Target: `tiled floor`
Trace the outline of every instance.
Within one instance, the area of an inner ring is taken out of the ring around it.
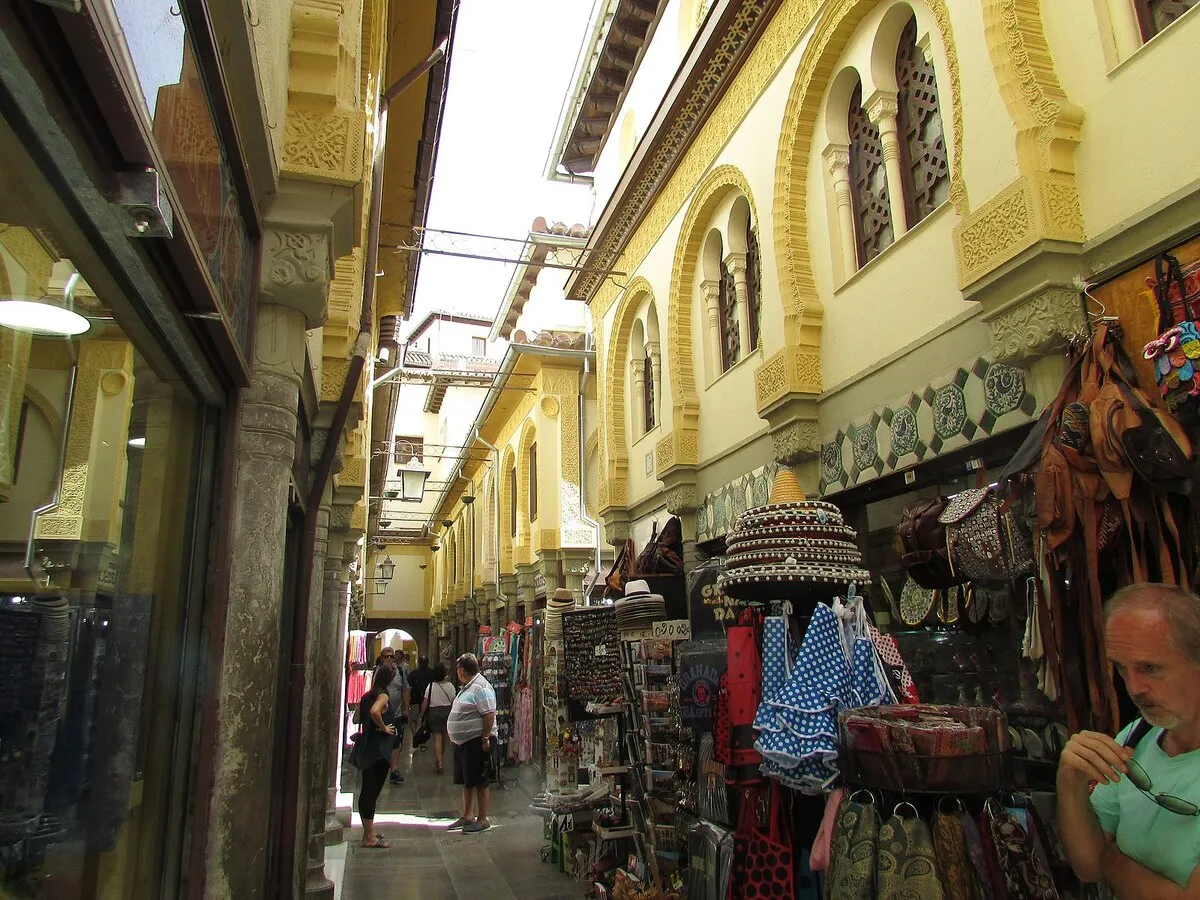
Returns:
[[[586,889],[538,858],[543,843],[543,819],[528,811],[529,802],[539,787],[537,775],[529,765],[517,771],[521,777],[505,790],[492,786],[491,831],[473,835],[446,832],[446,826],[457,816],[462,794],[452,783],[448,753],[445,775],[434,775],[433,750],[414,754],[404,786],[385,785],[378,807],[376,827],[392,845],[388,851],[361,847],[361,824],[356,812],[345,843],[328,849],[326,871],[338,885],[337,900],[493,900],[547,900],[551,898],[583,898]],[[356,775],[343,777],[344,789],[357,788]],[[514,770],[505,769],[506,780],[514,778]]]

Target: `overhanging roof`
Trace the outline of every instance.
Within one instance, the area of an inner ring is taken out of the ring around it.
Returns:
[[[494,320],[489,336],[490,341],[511,339],[514,327],[522,312],[548,256],[554,251],[562,249],[582,250],[587,244],[587,228],[579,224],[571,226],[558,222],[551,225],[541,216],[534,220],[521,256],[522,261],[514,271],[500,308]]]
[[[666,0],[597,0],[588,39],[582,50],[572,87],[564,106],[549,165],[551,172],[578,175],[592,172],[605,143],[613,128],[615,119],[666,4]]]

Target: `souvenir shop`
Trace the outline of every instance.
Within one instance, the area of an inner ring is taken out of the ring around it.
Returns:
[[[480,662],[481,672],[494,689],[496,697],[498,739],[492,746],[494,771],[501,786],[507,787],[508,780],[505,769],[531,762],[534,756],[535,662],[535,645],[532,628],[514,622],[509,624],[497,634],[492,635],[490,626],[481,626],[475,652]]]
[[[609,577],[610,604],[578,608],[567,599],[547,605],[544,670],[550,778],[534,805],[546,817],[544,859],[587,884],[592,896],[623,898],[951,898],[1078,898],[1104,895],[1105,888],[1076,882],[1056,832],[1054,782],[1058,756],[1070,734],[1084,727],[1112,733],[1136,715],[1104,656],[1100,610],[1105,597],[1127,584],[1158,580],[1193,588],[1198,578],[1195,440],[1200,388],[1192,367],[1200,355],[1194,324],[1200,301],[1200,265],[1166,254],[1130,275],[1138,285],[1088,287],[1088,329],[1073,343],[1062,386],[1036,420],[823,500],[806,499],[790,470],[780,470],[766,502],[742,513],[708,558],[684,575],[677,547],[657,536],[640,556],[622,554]],[[1153,304],[1150,321],[1126,318],[1117,294]],[[654,584],[665,574],[685,589],[682,614]]]

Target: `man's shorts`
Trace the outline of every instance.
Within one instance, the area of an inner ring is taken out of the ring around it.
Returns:
[[[460,745],[453,745],[453,783],[468,788],[488,787],[490,781],[484,769],[484,762],[488,755],[482,746],[482,737],[476,737]]]

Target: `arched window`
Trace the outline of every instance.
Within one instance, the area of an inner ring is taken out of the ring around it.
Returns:
[[[644,373],[644,393],[643,400],[644,434],[650,431],[656,426],[655,409],[655,394],[656,388],[652,360],[648,353],[642,361]]]
[[[718,317],[722,371],[727,371],[740,360],[740,340],[736,309],[736,289],[734,275],[728,266],[721,263],[718,299]]]
[[[862,86],[860,81],[850,98],[848,118],[850,149],[849,175],[854,214],[858,263],[861,268],[894,242],[894,237],[882,143],[878,127],[872,122],[863,106]]]
[[[901,154],[904,197],[909,229],[916,225],[948,198],[950,184],[947,151],[939,105],[935,69],[917,45],[917,24],[915,17],[910,19],[899,40],[896,63],[898,113],[897,118]]]
[[[757,236],[751,223],[747,222],[746,233],[746,269],[747,295],[749,306],[749,332],[748,339],[750,353],[758,348],[760,339],[762,304],[761,275],[761,260]]]

